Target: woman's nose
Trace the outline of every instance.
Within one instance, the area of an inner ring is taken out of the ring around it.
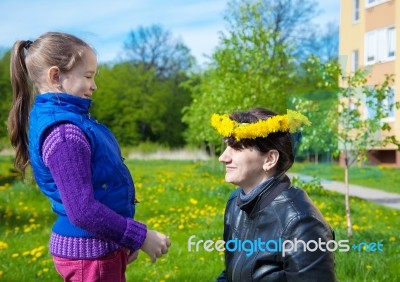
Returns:
[[[218,160],[221,162],[225,162],[223,163],[229,162],[230,159],[229,154],[229,147],[227,147],[224,151],[219,157]]]

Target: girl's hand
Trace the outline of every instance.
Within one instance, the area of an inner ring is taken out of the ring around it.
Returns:
[[[148,229],[146,238],[141,248],[144,252],[148,254],[152,261],[153,262],[155,262],[157,258],[161,257],[162,255],[167,253],[169,248],[171,244],[169,237],[163,234],[153,230],[149,230]]]
[[[139,252],[139,250],[134,251],[127,249],[126,250],[127,260],[127,264],[129,264],[136,260],[138,256]]]

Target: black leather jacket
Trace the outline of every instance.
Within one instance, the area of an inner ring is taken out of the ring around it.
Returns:
[[[324,242],[335,239],[333,233],[320,212],[314,205],[304,190],[292,186],[288,177],[284,175],[279,182],[264,190],[251,202],[239,208],[238,201],[239,189],[232,193],[227,203],[225,214],[224,241],[235,240],[242,242],[246,240],[268,242],[272,240],[276,242],[288,240],[299,242],[297,251],[293,250],[287,251],[284,256],[278,249],[274,249],[275,244],[268,244],[269,252],[264,244],[262,251],[257,250],[253,244],[253,251],[249,251],[251,246],[250,241],[243,245],[247,251],[227,251],[234,249],[235,245],[226,246],[225,257],[225,271],[218,277],[216,281],[233,281],[237,282],[256,281],[321,281],[325,282],[336,281],[334,266],[334,254],[328,251],[322,251],[318,249],[314,251],[304,250],[303,244],[298,240],[302,240],[306,243],[312,240]],[[315,248],[316,244],[310,243],[309,249]]]

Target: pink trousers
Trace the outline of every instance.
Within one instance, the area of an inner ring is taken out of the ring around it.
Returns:
[[[65,282],[126,282],[125,274],[127,263],[127,255],[125,249],[121,249],[106,256],[96,259],[77,260],[64,258],[53,256],[53,260],[57,271],[63,278]]]

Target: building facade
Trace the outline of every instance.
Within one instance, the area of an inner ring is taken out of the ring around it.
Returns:
[[[378,84],[384,81],[385,74],[394,74],[395,81],[392,86],[391,93],[385,103],[391,109],[389,116],[385,121],[392,127],[392,133],[400,140],[400,110],[396,110],[394,105],[395,101],[400,101],[400,57],[398,48],[399,44],[400,14],[400,0],[341,0],[341,8],[339,38],[339,59],[344,62],[346,73],[351,73],[359,68],[370,67],[371,71],[367,84],[372,85]],[[395,146],[391,146],[384,148],[373,148],[369,154],[370,161],[376,164],[383,164],[387,165],[400,166],[400,153]],[[399,59],[396,60],[397,55]]]

